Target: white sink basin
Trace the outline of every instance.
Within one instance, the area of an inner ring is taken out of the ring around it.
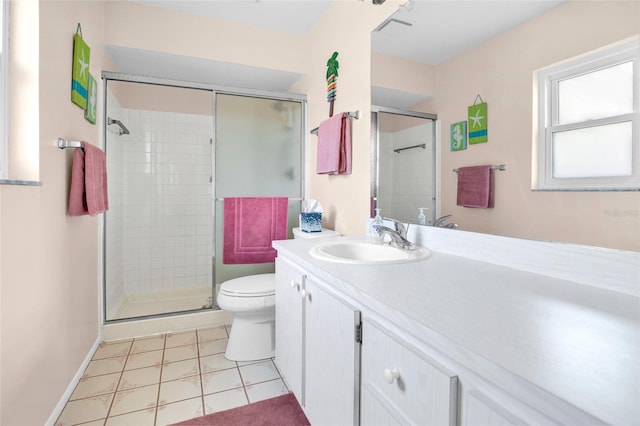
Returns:
[[[346,241],[333,241],[322,243],[313,247],[309,253],[314,257],[323,260],[341,263],[358,264],[389,264],[420,261],[428,258],[431,254],[428,249],[418,246],[411,250],[406,250],[384,244],[380,244],[368,241],[358,241],[348,240]]]

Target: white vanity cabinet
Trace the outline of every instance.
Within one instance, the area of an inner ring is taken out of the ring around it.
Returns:
[[[296,396],[312,425],[357,425],[359,421],[359,396],[360,344],[356,340],[356,332],[360,323],[360,312],[332,294],[319,282],[308,276],[285,260],[278,258],[276,262],[276,362],[286,381]]]
[[[388,425],[392,424],[405,425],[411,424],[420,425],[455,425],[457,417],[457,376],[407,343],[396,338],[395,335],[377,322],[366,319],[363,322],[361,385],[361,425]]]
[[[523,425],[527,423],[514,415],[499,404],[474,390],[465,394],[464,401],[465,412],[464,415],[464,424],[470,426],[478,425],[493,426],[510,426]]]

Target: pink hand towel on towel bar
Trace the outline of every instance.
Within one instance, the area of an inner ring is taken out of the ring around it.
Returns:
[[[466,207],[479,208],[494,208],[493,173],[490,165],[482,166],[462,167],[458,169],[457,205]]]
[[[73,156],[69,204],[69,216],[75,216],[88,215],[95,216],[108,210],[108,199],[106,165],[106,158],[104,153],[101,149],[83,141],[83,148],[76,148]]]
[[[351,138],[351,119],[346,113],[340,113],[322,122],[318,129],[317,166],[317,174],[350,174],[352,170],[351,162],[352,158],[351,151],[352,147]]]
[[[273,240],[283,240],[287,238],[288,198],[284,197],[265,198],[224,198],[224,207],[223,252],[223,264],[245,264],[274,262],[276,255],[276,251],[271,245]]]

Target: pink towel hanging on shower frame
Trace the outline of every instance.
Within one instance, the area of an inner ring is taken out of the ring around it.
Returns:
[[[224,203],[223,256],[223,264],[237,264],[268,263],[274,261],[277,253],[272,246],[272,241],[287,239],[288,201],[287,197],[239,198],[225,198]]]

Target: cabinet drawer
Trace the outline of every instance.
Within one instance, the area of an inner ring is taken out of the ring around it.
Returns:
[[[432,360],[426,355],[410,345],[394,337],[388,330],[371,320],[365,320],[363,326],[362,359],[362,405],[381,404],[387,412],[401,424],[438,425],[456,425],[457,401],[457,377]],[[363,424],[380,424],[379,420],[366,416],[366,411],[362,410]],[[372,396],[376,402],[366,400]]]

